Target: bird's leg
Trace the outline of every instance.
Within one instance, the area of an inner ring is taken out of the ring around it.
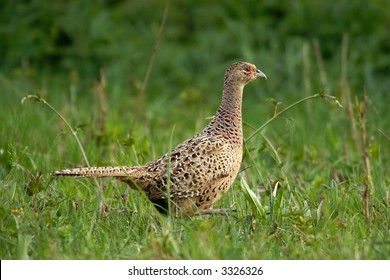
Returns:
[[[220,208],[218,209],[208,209],[200,211],[197,215],[206,215],[204,216],[211,215],[220,215],[229,217],[231,212],[237,212],[237,209],[224,208]]]

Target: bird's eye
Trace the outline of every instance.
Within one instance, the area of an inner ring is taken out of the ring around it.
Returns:
[[[245,72],[251,72],[252,70],[250,66],[246,66],[244,69]]]

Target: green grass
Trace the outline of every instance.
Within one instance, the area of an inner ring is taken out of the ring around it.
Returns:
[[[249,9],[237,10],[237,18],[245,17],[247,21],[230,20],[229,31],[222,32],[217,17],[209,17],[210,32],[193,31],[195,46],[183,37],[188,27],[182,27],[180,13],[187,6],[174,4],[168,18],[163,40],[156,57],[142,105],[140,91],[163,11],[162,5],[158,17],[149,11],[145,20],[153,22],[150,33],[133,33],[135,45],[118,43],[113,51],[97,46],[95,50],[117,52],[127,59],[114,57],[112,62],[98,60],[105,73],[102,100],[97,92],[98,71],[84,71],[91,61],[79,66],[71,55],[63,57],[76,64],[69,66],[59,65],[59,70],[32,65],[13,67],[2,65],[0,72],[0,252],[0,259],[390,259],[390,188],[390,115],[388,111],[390,85],[385,68],[385,43],[379,30],[377,40],[370,43],[379,53],[368,53],[365,44],[360,44],[352,29],[348,58],[343,57],[342,36],[335,40],[326,40],[322,65],[316,53],[322,53],[311,40],[298,36],[302,30],[289,30],[283,23],[295,23],[291,14],[276,27],[275,38],[266,32],[259,42],[248,29],[241,28],[251,22]],[[142,194],[112,179],[95,180],[50,177],[50,172],[58,169],[87,165],[76,139],[60,118],[44,104],[30,99],[21,104],[22,97],[37,93],[53,106],[75,129],[90,165],[133,165],[142,164],[163,154],[171,148],[201,130],[208,122],[219,104],[224,69],[236,59],[250,60],[268,75],[268,81],[256,81],[246,87],[243,105],[244,133],[246,139],[271,118],[293,103],[318,93],[333,95],[343,104],[343,110],[329,99],[315,98],[292,107],[247,141],[241,171],[233,186],[215,207],[236,209],[228,216],[186,219],[159,216]],[[367,140],[367,158],[370,162],[372,183],[365,205],[364,192],[370,183],[363,157],[363,137]],[[207,13],[224,16],[219,7],[208,10],[193,9],[197,20]],[[361,119],[361,95],[364,89],[368,97],[365,118]],[[131,30],[148,30],[146,23],[131,24]],[[256,32],[267,30],[274,25],[253,25]],[[343,79],[351,92],[350,100],[341,84]],[[383,47],[382,65],[378,65],[377,58],[381,53],[377,44]],[[118,27],[117,33],[106,34],[113,37],[128,33]],[[329,33],[319,30],[319,38],[329,39]],[[366,133],[362,133],[362,124],[366,124]],[[186,43],[180,43],[173,38],[180,38]],[[355,120],[356,136],[351,121]],[[381,22],[379,17],[370,23]],[[347,75],[341,70],[347,66]]]

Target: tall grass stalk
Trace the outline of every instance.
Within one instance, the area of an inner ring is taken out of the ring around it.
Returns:
[[[73,137],[76,141],[78,145],[87,166],[90,167],[90,162],[89,164],[88,158],[82,145],[80,140],[77,135],[77,130],[73,129],[72,127],[62,114],[58,112],[55,108],[42,97],[38,95],[28,95],[24,97],[23,97],[21,101],[22,105],[27,99],[32,99],[44,104],[46,106],[60,118],[65,124],[71,133]],[[97,210],[98,208],[99,217],[102,218],[104,214],[104,210],[105,208],[104,203],[104,199],[102,185],[99,183],[97,178],[93,178],[94,181],[97,187],[98,191]],[[91,231],[92,229],[94,224],[94,220],[91,225]]]

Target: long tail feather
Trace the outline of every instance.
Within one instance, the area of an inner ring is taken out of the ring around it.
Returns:
[[[131,171],[133,171],[135,167],[129,167],[125,166],[121,167],[114,167],[109,166],[105,167],[89,167],[79,168],[67,169],[55,171],[51,174],[54,176],[64,176],[85,177],[126,177],[130,175]]]

